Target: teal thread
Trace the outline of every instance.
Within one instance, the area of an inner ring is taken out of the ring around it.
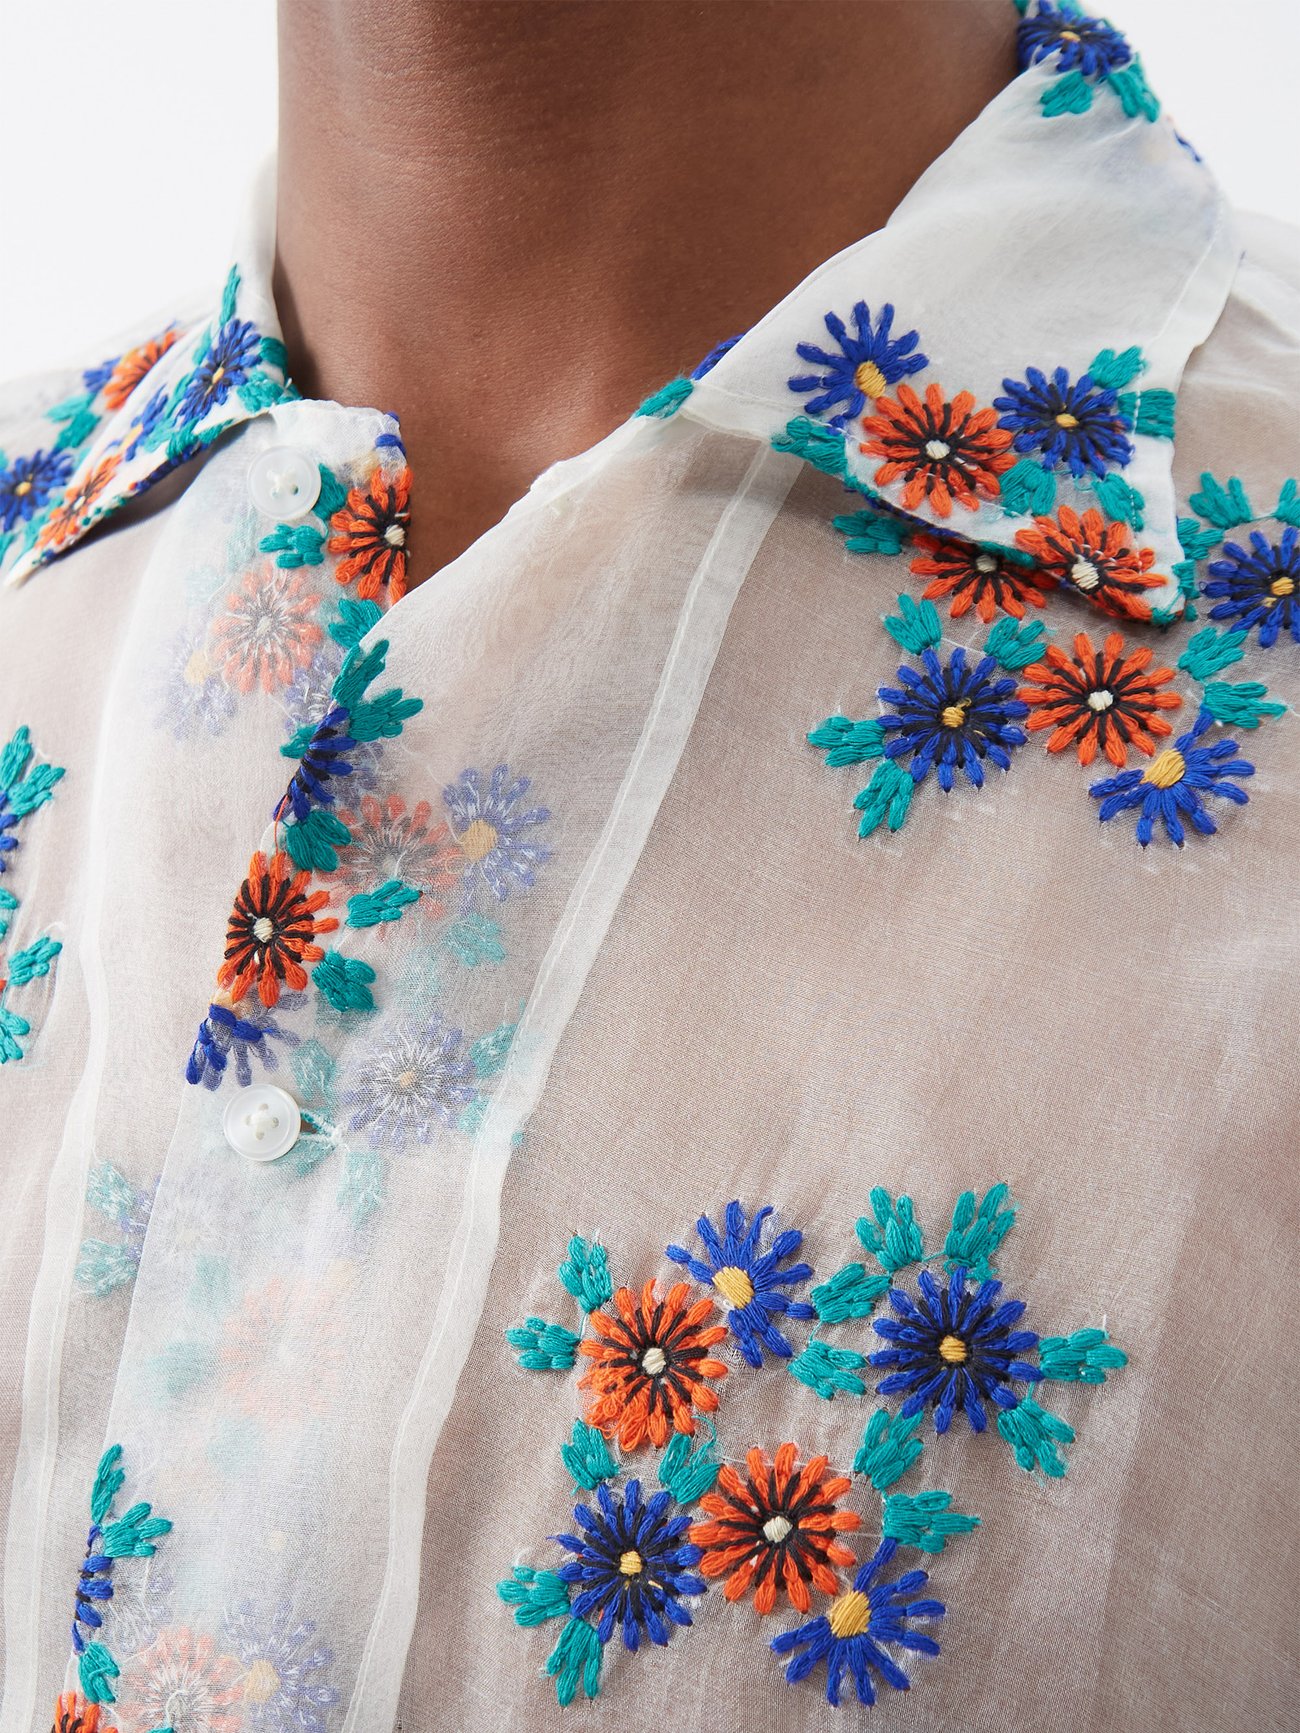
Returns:
[[[885,1498],[882,1531],[885,1537],[927,1553],[942,1553],[948,1540],[955,1536],[971,1532],[980,1525],[980,1517],[950,1510],[952,1494],[935,1490],[914,1495],[892,1494]]]
[[[894,761],[887,759],[878,765],[868,786],[855,797],[854,807],[862,813],[858,829],[860,839],[869,836],[884,822],[892,833],[900,829],[906,818],[916,784],[911,775]]]
[[[1073,1443],[1075,1436],[1073,1429],[1064,1421],[1044,1410],[1027,1395],[1015,1408],[999,1414],[997,1422],[999,1433],[1011,1444],[1017,1463],[1029,1472],[1038,1467],[1049,1478],[1061,1478],[1066,1472],[1066,1464],[1056,1446]]]
[[[328,627],[330,636],[341,645],[348,649],[355,648],[370,629],[382,619],[384,613],[374,601],[342,597],[338,605],[338,619]]]
[[[1057,486],[1054,476],[1031,458],[1022,458],[1002,477],[999,497],[1005,514],[1013,516],[1050,514],[1055,506]]]
[[[1240,661],[1244,653],[1242,648],[1249,634],[1244,629],[1220,631],[1208,626],[1196,634],[1189,640],[1177,663],[1178,668],[1203,684],[1211,680],[1217,674]]]
[[[916,1434],[922,1423],[923,1414],[919,1412],[910,1416],[892,1415],[882,1407],[871,1415],[853,1463],[853,1472],[866,1476],[877,1491],[882,1493],[912,1467],[922,1454],[923,1442]]]
[[[1016,1205],[1007,1203],[1010,1188],[1003,1182],[989,1189],[977,1207],[976,1195],[972,1190],[962,1193],[955,1206],[951,1225],[944,1243],[945,1267],[950,1273],[959,1266],[978,1281],[986,1280],[996,1273],[992,1258],[1016,1219]]]
[[[46,936],[37,940],[11,957],[9,967],[9,980],[12,985],[25,985],[34,979],[46,976],[62,948],[61,942]]]
[[[565,1708],[573,1702],[580,1686],[587,1698],[591,1699],[598,1695],[603,1649],[595,1629],[584,1620],[570,1617],[562,1629],[560,1637],[546,1664],[546,1673],[555,1680],[557,1700]]]
[[[1045,1378],[1063,1382],[1104,1383],[1108,1371],[1118,1370],[1127,1364],[1127,1354],[1110,1343],[1106,1331],[1096,1328],[1085,1328],[1067,1335],[1041,1338],[1039,1345],[1039,1363]]]
[[[19,901],[15,894],[0,886],[0,938],[4,938],[8,933],[9,916],[19,905]]]
[[[1139,531],[1144,527],[1144,496],[1116,471],[1093,479],[1093,490],[1104,512],[1111,518],[1126,522]]]
[[[884,1187],[874,1187],[869,1195],[874,1221],[863,1215],[854,1226],[857,1236],[864,1249],[873,1254],[884,1269],[892,1274],[925,1258],[922,1232],[915,1218],[913,1200],[904,1194],[895,1202]]]
[[[1130,118],[1141,118],[1153,123],[1160,113],[1160,104],[1148,85],[1139,60],[1135,57],[1128,65],[1113,70],[1106,75],[1106,80],[1117,95],[1126,116]]]
[[[476,1040],[469,1049],[468,1056],[479,1079],[485,1080],[498,1075],[503,1068],[518,1027],[517,1022],[508,1022]]]
[[[369,1012],[376,1008],[370,988],[376,977],[375,968],[360,959],[345,957],[334,951],[328,951],[311,972],[313,982],[324,998],[339,1012]]]
[[[1175,434],[1176,399],[1174,392],[1158,387],[1140,392],[1134,426],[1135,432],[1142,435],[1172,440]]]
[[[1198,517],[1224,530],[1250,522],[1255,515],[1240,479],[1235,477],[1229,479],[1226,488],[1208,472],[1202,472],[1200,491],[1190,496],[1189,504]]]
[[[0,754],[0,796],[8,810],[5,816],[16,820],[26,818],[51,798],[56,784],[65,774],[64,768],[50,764],[34,764],[29,728],[20,725]]]
[[[991,656],[1008,673],[1017,674],[1034,662],[1041,660],[1050,636],[1040,621],[1018,627],[1014,619],[1008,616],[997,621],[989,633],[985,643],[984,653]]]
[[[1287,479],[1284,483],[1276,506],[1272,515],[1276,520],[1294,527],[1300,527],[1300,490],[1295,479]]]
[[[836,515],[832,520],[833,527],[846,538],[846,548],[850,553],[893,555],[899,554],[910,538],[908,527],[902,521],[881,510],[866,508],[849,514]]]
[[[584,1312],[591,1313],[607,1303],[613,1291],[605,1247],[598,1242],[589,1242],[574,1234],[569,1243],[567,1256],[556,1271],[562,1284],[578,1302]]]
[[[666,419],[673,415],[687,399],[693,390],[693,382],[689,377],[681,376],[669,381],[645,398],[633,413],[638,417]]]
[[[713,1489],[721,1466],[715,1450],[716,1435],[693,1450],[686,1434],[674,1432],[661,1458],[659,1472],[660,1483],[683,1507],[688,1506]]]
[[[839,1270],[826,1282],[812,1288],[810,1298],[820,1320],[825,1323],[841,1322],[851,1318],[862,1318],[870,1315],[877,1301],[890,1287],[890,1276],[868,1272],[862,1263],[850,1263]]]
[[[884,617],[885,628],[903,649],[914,654],[938,645],[942,638],[942,628],[939,616],[932,602],[924,600],[917,602],[905,594],[899,594],[898,601],[901,615]]]
[[[348,845],[352,840],[350,828],[325,808],[314,808],[302,820],[283,826],[283,846],[298,869],[316,872],[333,872],[338,866],[338,850]]]
[[[396,879],[390,879],[374,890],[353,895],[348,900],[347,925],[356,928],[365,928],[398,920],[406,908],[418,900],[421,894],[420,889]]]
[[[1096,385],[1119,392],[1132,383],[1144,369],[1145,364],[1139,346],[1132,346],[1119,352],[1109,348],[1102,349],[1086,369]]]
[[[1185,517],[1177,519],[1177,532],[1183,552],[1193,561],[1203,558],[1223,541],[1223,532],[1217,529],[1203,527],[1196,517]]]
[[[324,532],[310,525],[294,524],[281,524],[258,542],[259,552],[276,554],[276,566],[286,569],[293,569],[308,565],[317,565],[323,563]]]
[[[355,1226],[359,1227],[381,1207],[383,1201],[385,1185],[385,1173],[382,1159],[377,1152],[367,1149],[354,1149],[347,1152],[343,1176],[336,1199],[338,1205],[350,1218]]]
[[[807,735],[809,744],[826,751],[827,767],[842,767],[882,757],[884,749],[884,733],[877,719],[855,721],[838,714],[827,719]]]
[[[467,968],[474,968],[486,964],[498,964],[505,960],[506,952],[501,940],[501,930],[498,924],[482,914],[472,913],[451,924],[444,936],[444,943],[457,961]]]
[[[563,1326],[551,1323],[539,1318],[529,1317],[524,1324],[506,1329],[506,1339],[515,1350],[519,1366],[529,1370],[567,1370],[575,1366],[579,1337]]]
[[[560,1448],[562,1462],[578,1487],[593,1491],[601,1482],[616,1478],[620,1470],[610,1451],[605,1437],[598,1429],[578,1421],[573,1424],[571,1441]]]
[[[1205,683],[1202,696],[1204,704],[1217,722],[1225,726],[1250,730],[1258,728],[1263,720],[1285,714],[1287,707],[1283,702],[1267,701],[1267,687],[1261,682],[1230,683],[1212,680]]]
[[[522,1627],[534,1627],[555,1618],[567,1617],[569,1612],[569,1588],[562,1578],[550,1571],[540,1571],[525,1565],[515,1565],[510,1578],[496,1584],[498,1596],[505,1604],[514,1608],[514,1621]]]
[[[866,1384],[857,1374],[867,1363],[864,1356],[851,1350],[835,1348],[813,1337],[802,1352],[787,1364],[790,1374],[825,1400],[832,1400],[837,1393],[861,1396],[865,1393]]]
[[[1057,78],[1040,94],[1040,105],[1045,116],[1054,118],[1067,113],[1079,114],[1090,111],[1093,99],[1093,87],[1080,71],[1076,69]]]
[[[99,1641],[89,1642],[80,1656],[78,1670],[82,1693],[88,1701],[95,1703],[111,1703],[116,1701],[112,1683],[120,1676],[120,1669],[109,1650]]]

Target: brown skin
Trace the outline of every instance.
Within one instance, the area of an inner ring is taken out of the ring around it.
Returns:
[[[397,412],[414,471],[411,581],[452,560],[500,517],[546,466],[587,448],[623,421],[643,396],[762,315],[821,261],[882,225],[914,181],[1014,74],[1015,11],[1009,0],[280,0],[280,138],[276,292],[294,379],[306,395]]]

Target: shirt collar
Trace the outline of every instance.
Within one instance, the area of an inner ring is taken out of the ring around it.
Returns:
[[[1126,40],[1103,19],[1086,16],[1067,0],[1025,0],[1020,28],[1021,72],[918,181],[884,227],[825,262],[696,380],[683,407],[696,420],[782,442],[877,502],[961,539],[1014,549],[1039,526],[1097,512],[1107,534],[1141,544],[1164,583],[1143,593],[1159,619],[1181,612],[1179,545],[1172,468],[1175,395],[1186,359],[1217,320],[1239,259],[1225,199],[1205,166],[1163,115]],[[231,428],[294,395],[270,289],[274,226],[267,174],[221,297],[207,319],[167,331],[84,375],[85,395],[58,407],[61,484],[11,541],[6,582],[18,583]],[[984,451],[984,480],[965,503],[958,492],[872,450],[891,432],[913,433],[933,413]],[[1059,423],[1072,407],[1087,410],[1097,434],[1090,440]]]

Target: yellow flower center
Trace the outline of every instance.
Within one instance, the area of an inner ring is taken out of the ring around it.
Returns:
[[[868,398],[873,400],[879,398],[883,393],[887,383],[879,367],[872,361],[868,360],[858,364],[854,374],[854,384]]]
[[[475,818],[458,840],[461,848],[470,861],[477,862],[486,857],[497,845],[499,839],[497,829],[482,818]]]
[[[202,685],[212,674],[212,662],[205,648],[200,647],[189,657],[184,670],[184,679],[187,684],[193,686]]]
[[[966,720],[966,714],[969,703],[969,699],[963,699],[957,703],[945,705],[940,714],[940,722],[945,728],[957,729],[963,726]]]
[[[741,1309],[754,1298],[754,1287],[748,1274],[742,1268],[727,1266],[717,1271],[713,1278],[713,1285],[730,1309]]]
[[[274,1666],[265,1658],[259,1658],[249,1669],[244,1681],[243,1692],[245,1701],[260,1704],[266,1703],[273,1697],[280,1687],[280,1678]]]
[[[1080,34],[1073,31],[1068,30],[1060,32],[1060,40],[1064,42],[1076,42],[1081,40]]]
[[[401,1090],[409,1090],[416,1082],[418,1075],[416,1068],[408,1067],[398,1074],[394,1081]]]
[[[1076,427],[1079,425],[1077,418],[1068,412],[1062,412],[1055,417],[1057,425],[1063,428],[1068,429]]]
[[[831,1606],[828,1618],[833,1635],[837,1638],[851,1637],[865,1633],[870,1626],[870,1604],[866,1594],[858,1590],[852,1590],[838,1597]]]
[[[211,376],[211,383],[215,384],[220,381],[224,375],[225,371],[224,365],[218,365],[213,372]]]
[[[954,1334],[947,1334],[942,1339],[939,1345],[939,1355],[946,1363],[955,1365],[963,1363],[967,1359],[968,1351],[967,1345],[962,1338]]]
[[[24,496],[33,490],[33,483],[26,479],[16,484],[14,491],[17,496]]]
[[[1152,784],[1161,789],[1168,789],[1180,781],[1185,773],[1186,765],[1182,754],[1174,748],[1166,748],[1159,753],[1143,773],[1142,780]]]
[[[1270,586],[1270,590],[1273,595],[1278,597],[1290,595],[1295,591],[1295,580],[1287,574],[1281,574],[1273,580]]]
[[[619,1566],[620,1573],[627,1577],[631,1577],[641,1573],[643,1569],[643,1562],[639,1553],[634,1549],[629,1549],[621,1555]]]

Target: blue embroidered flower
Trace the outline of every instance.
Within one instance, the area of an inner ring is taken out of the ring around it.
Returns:
[[[1039,0],[1035,15],[1022,18],[1018,30],[1019,65],[1023,69],[1059,51],[1056,72],[1065,73],[1077,70],[1087,78],[1099,78],[1129,63],[1133,54],[1124,37],[1106,19],[1085,15],[1067,3],[1058,7],[1049,0]]]
[[[550,849],[527,834],[552,817],[547,807],[523,808],[522,803],[531,785],[526,776],[510,781],[508,765],[500,764],[493,770],[487,790],[483,790],[480,773],[474,768],[463,770],[457,782],[444,788],[443,799],[450,812],[457,841],[468,862],[462,882],[467,906],[479,881],[500,901],[505,901],[513,888],[532,888],[537,868],[552,858]]]
[[[93,1522],[88,1532],[84,1559],[78,1576],[71,1633],[73,1651],[80,1656],[104,1622],[100,1605],[113,1597],[113,1558],[101,1550],[102,1527],[98,1522]]]
[[[207,623],[183,626],[173,641],[170,656],[155,690],[155,724],[169,729],[175,739],[181,742],[202,731],[218,737],[235,713],[237,693],[221,676],[219,665],[209,648]]]
[[[905,665],[897,670],[901,688],[880,687],[879,698],[892,708],[879,718],[887,758],[898,759],[911,755],[908,771],[918,785],[934,767],[940,787],[949,792],[959,769],[974,787],[983,786],[985,758],[1005,771],[1010,765],[1009,752],[1025,742],[1027,733],[1016,724],[1028,716],[1028,706],[1016,696],[1017,682],[1013,677],[997,677],[997,662],[985,655],[973,668],[968,667],[966,649],[957,647],[946,666],[931,647],[921,650],[922,672]]]
[[[885,303],[875,321],[866,302],[858,302],[852,312],[856,334],[850,335],[842,319],[833,312],[825,314],[826,328],[839,347],[838,354],[803,341],[795,346],[800,357],[825,369],[824,373],[794,376],[787,383],[794,392],[811,393],[805,408],[815,416],[840,404],[845,406],[829,418],[829,425],[839,428],[862,413],[867,403],[881,397],[888,386],[927,367],[929,358],[916,350],[920,334],[913,329],[896,338],[892,334],[894,306]]]
[[[233,1058],[236,1078],[241,1086],[248,1087],[252,1078],[251,1057],[256,1056],[265,1071],[277,1070],[279,1061],[275,1041],[287,1048],[297,1047],[301,1037],[277,1020],[280,1015],[301,1008],[306,996],[300,992],[282,991],[275,1007],[268,1008],[251,995],[243,999],[238,1014],[227,1005],[212,1003],[200,1026],[185,1071],[187,1081],[214,1090],[222,1084],[229,1061]]]
[[[597,1510],[585,1504],[575,1505],[574,1516],[582,1533],[555,1536],[557,1543],[576,1556],[562,1566],[556,1575],[577,1589],[569,1606],[572,1616],[581,1620],[597,1614],[597,1636],[604,1645],[619,1628],[625,1648],[635,1652],[645,1636],[659,1646],[667,1643],[672,1625],[689,1626],[693,1622],[680,1597],[704,1594],[705,1582],[691,1571],[703,1554],[686,1538],[691,1520],[688,1512],[673,1514],[674,1500],[665,1490],[642,1502],[640,1481],[631,1478],[620,1496],[603,1483],[596,1488]]]
[[[1221,740],[1208,747],[1196,744],[1215,720],[1211,713],[1203,708],[1191,731],[1179,737],[1174,746],[1162,750],[1143,770],[1130,770],[1090,785],[1090,794],[1101,801],[1098,818],[1104,823],[1125,810],[1139,810],[1135,836],[1143,848],[1151,842],[1156,821],[1162,822],[1168,839],[1181,848],[1186,838],[1184,819],[1200,834],[1214,834],[1218,827],[1204,805],[1204,797],[1211,794],[1243,806],[1249,795],[1229,778],[1252,776],[1254,765],[1234,756],[1238,749],[1236,740]]]
[[[1250,531],[1250,551],[1233,541],[1225,542],[1221,557],[1209,563],[1204,595],[1221,599],[1209,610],[1212,620],[1231,620],[1237,628],[1258,629],[1260,646],[1272,648],[1281,634],[1289,633],[1294,642],[1300,642],[1300,529],[1288,525],[1279,542],[1271,543],[1259,529]]]
[[[152,394],[140,411],[132,418],[131,426],[135,431],[134,436],[124,451],[124,462],[131,463],[142,444],[147,446],[154,431],[164,419],[167,411],[168,392],[165,386]]]
[[[909,1629],[909,1620],[943,1617],[945,1604],[933,1599],[909,1601],[905,1598],[927,1583],[927,1572],[913,1569],[892,1581],[876,1582],[877,1575],[894,1557],[898,1542],[886,1538],[855,1576],[852,1589],[839,1596],[826,1613],[774,1638],[770,1646],[777,1655],[794,1655],[786,1668],[786,1679],[794,1684],[806,1677],[824,1660],[826,1664],[826,1698],[833,1707],[840,1704],[840,1687],[847,1669],[863,1706],[873,1706],[876,1696],[871,1677],[873,1672],[895,1689],[907,1690],[911,1681],[881,1645],[891,1645],[918,1653],[939,1655],[939,1644],[927,1634]]]
[[[339,778],[352,776],[351,756],[358,743],[349,732],[350,712],[339,704],[332,704],[303,747],[297,768],[284,795],[276,806],[274,816],[283,819],[291,811],[297,823],[304,821],[312,810],[335,805],[335,792],[327,785]]]
[[[37,451],[31,455],[17,458],[6,468],[0,468],[0,531],[9,532],[21,521],[29,521],[69,479],[73,468],[73,457],[68,451]]]
[[[1065,367],[1056,368],[1050,379],[1038,368],[1029,367],[1024,380],[1004,379],[1003,388],[1008,395],[994,399],[994,407],[1000,411],[999,425],[1014,432],[1014,449],[1022,454],[1039,452],[1044,470],[1066,465],[1077,479],[1089,471],[1103,477],[1110,466],[1125,467],[1134,457],[1115,389],[1100,387],[1086,371],[1073,384]]]
[[[436,1012],[424,1021],[390,1028],[377,1047],[364,1054],[357,1068],[355,1084],[340,1093],[340,1104],[353,1109],[349,1122],[350,1130],[367,1132],[372,1145],[396,1148],[428,1142],[439,1126],[452,1126],[477,1095],[476,1071],[472,1059],[462,1051],[462,1030],[449,1028]]]
[[[245,1673],[243,1693],[245,1733],[325,1733],[328,1711],[340,1701],[340,1692],[321,1675],[333,1665],[334,1655],[330,1647],[312,1643],[316,1627],[311,1619],[296,1619],[289,1604],[281,1602],[269,1619],[260,1618],[247,1600],[225,1616],[224,1645],[241,1663]]]
[[[774,1324],[777,1317],[812,1319],[816,1314],[811,1304],[792,1299],[780,1289],[810,1280],[813,1272],[804,1262],[781,1269],[781,1262],[798,1251],[803,1235],[793,1228],[780,1232],[766,1252],[759,1251],[763,1225],[773,1212],[771,1206],[760,1209],[748,1225],[741,1204],[734,1200],[726,1206],[722,1236],[707,1215],[700,1217],[695,1225],[709,1262],[700,1261],[679,1245],[666,1247],[667,1258],[686,1267],[696,1280],[713,1289],[726,1309],[729,1326],[746,1361],[755,1368],[762,1365],[764,1347],[774,1356],[789,1359],[794,1348]]]
[[[200,420],[214,408],[224,403],[232,390],[246,382],[260,359],[260,336],[252,322],[232,317],[222,325],[184,384],[184,389],[173,413],[174,421],[179,427]]]
[[[876,1385],[877,1394],[908,1393],[900,1413],[906,1417],[932,1406],[936,1433],[946,1432],[959,1405],[974,1432],[983,1432],[987,1424],[986,1400],[1003,1409],[1013,1409],[1021,1399],[1011,1387],[1013,1382],[1033,1384],[1042,1378],[1041,1370],[1016,1358],[1039,1343],[1036,1332],[1012,1329],[1026,1310],[1023,1300],[999,1301],[1002,1284],[993,1278],[974,1285],[963,1267],[957,1267],[943,1286],[924,1268],[917,1275],[920,1298],[915,1302],[903,1289],[891,1288],[888,1298],[899,1319],[874,1319],[873,1329],[894,1346],[869,1354],[872,1366],[897,1368]]]

